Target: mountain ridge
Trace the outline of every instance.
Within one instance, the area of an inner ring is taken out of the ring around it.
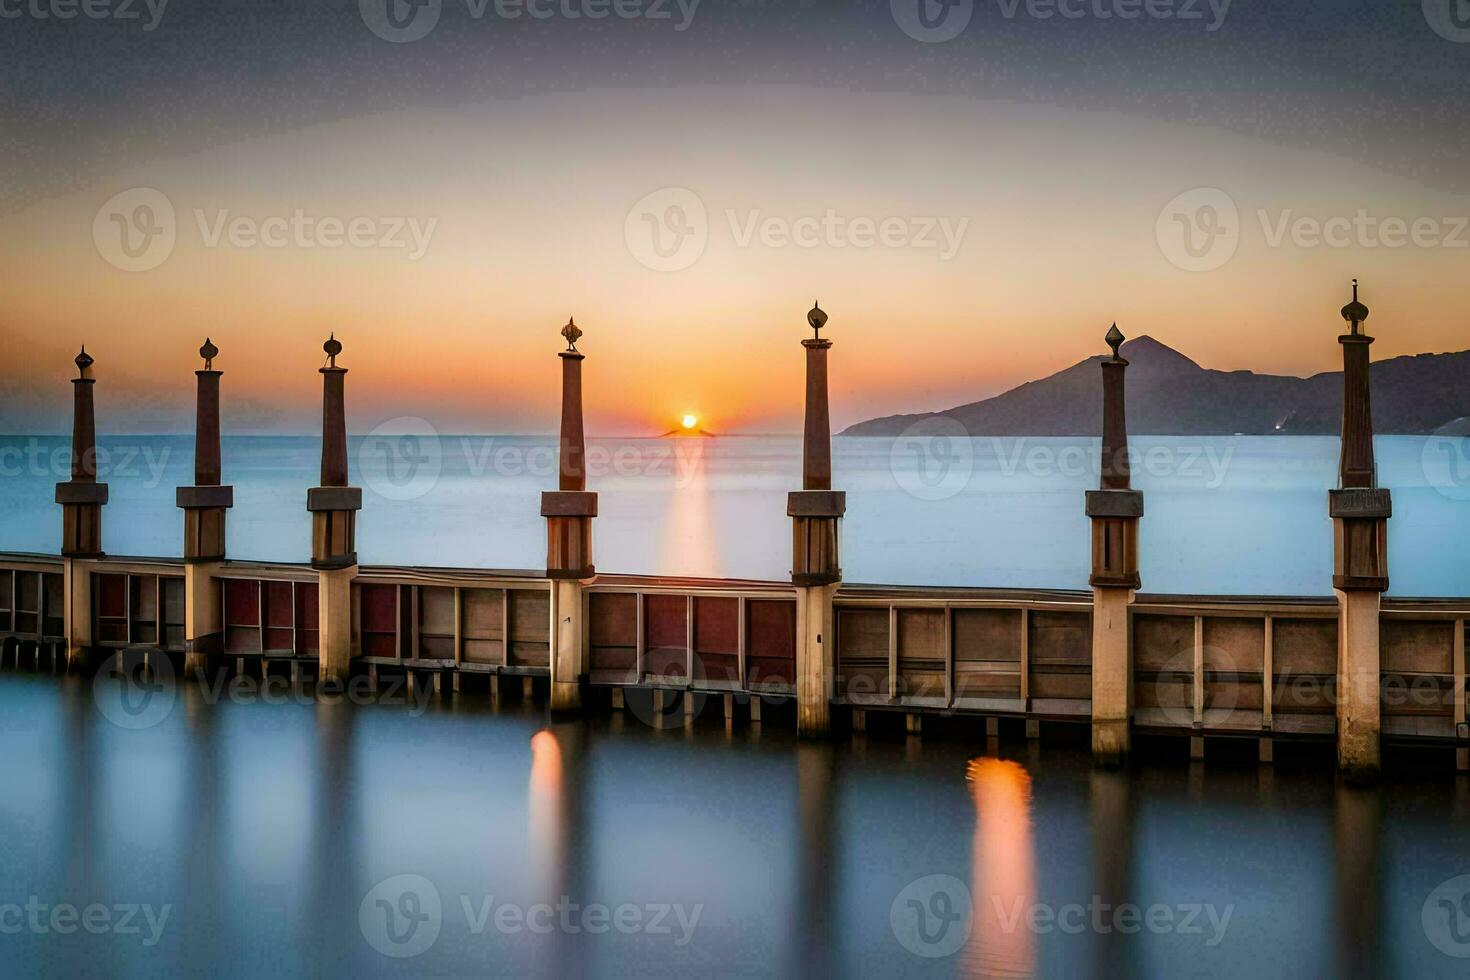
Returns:
[[[1342,372],[1323,372],[1306,378],[1204,368],[1186,355],[1147,334],[1123,343],[1120,352],[1129,362],[1126,414],[1131,433],[1155,435],[1336,435],[1340,430]],[[1101,376],[1096,364],[1110,355],[1093,355],[1049,376],[1028,381],[998,395],[935,412],[892,415],[859,422],[838,433],[847,436],[894,436],[927,419],[944,416],[960,423],[972,435],[1021,436],[1063,436],[1096,435],[1101,431]],[[1470,416],[1470,350],[1406,355],[1371,364],[1374,431],[1380,434],[1426,434]]]

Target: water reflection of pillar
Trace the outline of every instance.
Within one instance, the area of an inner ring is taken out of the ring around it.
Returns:
[[[205,701],[205,692],[199,685],[180,683],[177,688],[184,712],[188,741],[185,753],[184,789],[178,823],[184,828],[185,876],[190,904],[190,931],[201,936],[222,936],[229,927],[219,889],[220,843],[226,839],[225,828],[221,827],[221,768],[217,729],[218,707]]]
[[[718,542],[714,526],[705,454],[707,438],[672,438],[671,478],[673,486],[660,566],[670,574],[715,578],[720,572]]]
[[[1379,928],[1381,917],[1380,850],[1381,798],[1377,792],[1340,784],[1335,791],[1334,812],[1335,902],[1334,932],[1338,938],[1336,975],[1340,977],[1379,976]]]
[[[531,739],[532,759],[528,791],[528,810],[531,863],[532,903],[545,903],[559,917],[562,904],[582,906],[584,897],[580,877],[584,861],[583,828],[587,770],[586,734],[578,724],[560,724],[537,732]],[[537,973],[548,976],[577,976],[586,973],[580,935],[554,929],[548,935],[535,937],[545,944],[537,953]]]
[[[1026,924],[1029,910],[1036,901],[1035,854],[1030,808],[1032,779],[1024,767],[1013,761],[987,757],[970,761],[967,776],[976,811],[971,881],[973,928],[964,951],[965,974],[977,977],[1028,977],[1036,974],[1034,936]]]
[[[833,888],[832,878],[835,795],[835,759],[831,745],[818,742],[802,742],[796,746],[796,769],[798,822],[796,904],[795,908],[791,975],[828,976],[834,972],[830,959]]]
[[[1135,817],[1129,777],[1125,771],[1096,770],[1091,775],[1089,785],[1089,804],[1093,876],[1093,894],[1103,905],[1115,907],[1131,900],[1131,860]],[[1127,954],[1128,936],[1112,930],[1094,936],[1094,976],[1134,976]]]
[[[351,942],[353,937],[361,938],[357,916],[362,897],[353,887],[360,869],[353,846],[359,837],[355,814],[353,736],[355,718],[352,705],[344,699],[329,698],[316,702],[316,759],[312,816],[312,886],[314,897],[310,907],[318,911],[319,919],[301,923],[302,947],[318,958],[305,972],[320,974],[336,973],[360,951],[360,942]]]

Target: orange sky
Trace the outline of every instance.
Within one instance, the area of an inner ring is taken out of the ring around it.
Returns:
[[[556,423],[559,329],[571,313],[583,327],[590,432],[659,434],[690,410],[713,432],[799,429],[804,314],[816,297],[831,316],[834,427],[893,412],[937,409],[987,396],[1095,354],[1112,319],[1130,336],[1152,334],[1209,367],[1306,374],[1338,367],[1338,315],[1353,275],[1363,278],[1377,357],[1465,348],[1466,247],[1271,244],[1269,230],[1278,221],[1369,213],[1408,220],[1470,214],[1470,200],[1335,158],[1211,130],[1098,112],[1029,107],[964,98],[736,86],[550,95],[459,109],[365,117],[146,164],[0,218],[0,337],[5,347],[0,431],[66,431],[74,349],[84,341],[97,359],[99,430],[189,431],[195,351],[206,333],[222,348],[228,431],[315,431],[322,341],[333,330],[345,345],[351,427],[359,432],[396,415],[422,416],[444,431],[552,432]],[[380,247],[235,246],[206,240],[221,215],[258,223],[299,209],[313,216],[435,223],[422,258]],[[1239,247],[1229,262],[1203,273],[1178,268],[1161,247],[1156,225],[1170,199],[1195,187],[1222,187],[1239,207]],[[112,266],[94,237],[94,221],[113,195],[139,186],[161,190],[175,210],[175,246],[158,267],[131,273]],[[666,187],[691,189],[706,209],[707,247],[689,268],[658,272],[641,263],[626,228],[635,201]],[[751,221],[793,222],[830,213],[851,220],[966,223],[953,258],[930,248],[822,240],[810,246],[740,238]],[[873,142],[872,118],[886,120],[882,143]]]

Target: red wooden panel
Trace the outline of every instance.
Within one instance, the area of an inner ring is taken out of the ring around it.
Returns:
[[[647,673],[660,676],[684,676],[687,671],[687,598],[679,595],[647,595],[645,599],[645,652]]]
[[[314,631],[318,629],[319,602],[318,587],[317,583],[295,583],[296,623],[299,629]]]
[[[13,585],[13,573],[8,570],[0,570],[0,612],[8,612],[11,608]]]
[[[637,642],[637,595],[630,593],[592,593],[589,597],[589,635],[591,646],[635,647]]]
[[[292,583],[286,582],[269,581],[264,583],[265,616],[267,627],[291,628],[293,612]]]
[[[695,650],[701,653],[722,654],[739,654],[739,602],[736,598],[713,597],[695,597]]]
[[[364,585],[360,587],[361,628],[366,632],[396,633],[398,612],[397,603],[397,587],[392,585]]]
[[[124,618],[127,614],[126,599],[126,576],[119,574],[98,574],[93,576],[93,583],[97,593],[97,605],[99,616]],[[26,597],[22,595],[20,605],[22,609],[34,608],[27,605]],[[23,574],[21,581],[23,585],[26,578]]]
[[[259,625],[259,605],[258,582],[251,580],[241,580],[227,579],[225,583],[225,601],[227,622],[232,625]]]
[[[747,684],[779,683],[788,684],[795,683],[796,610],[794,601],[776,600],[748,600],[747,605]]]

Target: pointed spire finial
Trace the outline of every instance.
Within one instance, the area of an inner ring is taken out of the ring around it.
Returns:
[[[583,331],[574,323],[574,317],[569,317],[569,322],[561,329],[561,335],[568,340],[567,352],[577,352],[576,341],[583,335]]]
[[[1358,298],[1358,279],[1354,277],[1352,281],[1353,289],[1353,296],[1352,301],[1343,307],[1341,313],[1342,317],[1351,324],[1351,335],[1360,335],[1360,326],[1368,318],[1369,310]]]
[[[324,343],[323,348],[324,352],[328,355],[328,368],[336,368],[335,359],[341,352],[343,348],[341,342],[336,341],[334,331],[329,337],[328,341]]]
[[[1126,339],[1125,335],[1120,331],[1115,322],[1114,322],[1105,337],[1106,342],[1112,350],[1112,358],[1115,360],[1121,360],[1120,347]]]
[[[79,377],[84,378],[89,377],[89,369],[94,362],[94,359],[86,353],[85,345],[82,345],[78,354],[74,361],[79,370]]]
[[[199,350],[200,355],[204,361],[204,370],[208,371],[212,369],[212,359],[219,354],[218,348],[213,344],[208,336]]]
[[[821,310],[818,302],[814,300],[814,305],[807,315],[807,321],[814,331],[815,339],[820,340],[820,329],[825,326],[828,320],[828,316],[825,312]]]

